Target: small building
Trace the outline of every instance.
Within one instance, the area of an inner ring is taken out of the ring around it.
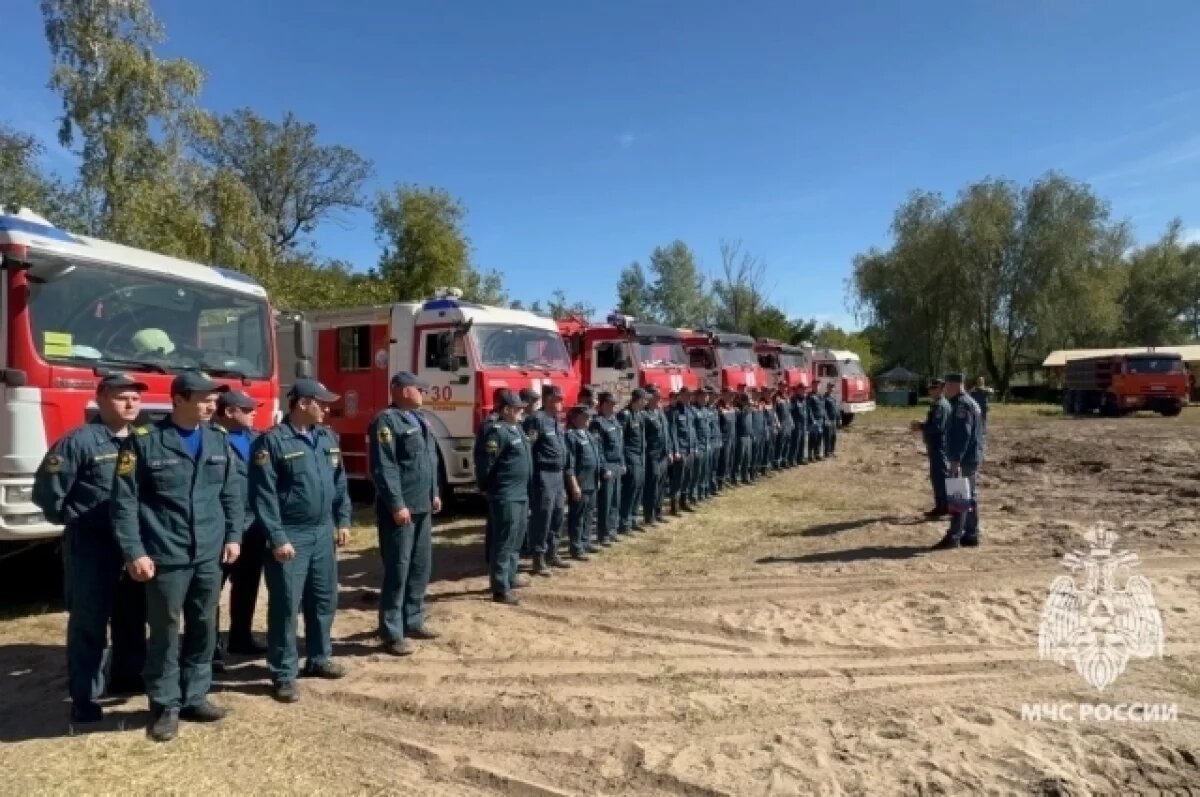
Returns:
[[[918,404],[918,393],[917,386],[920,380],[919,375],[901,366],[898,366],[875,377],[877,402],[882,406],[912,406]]]
[[[1200,382],[1200,345],[1184,345],[1178,346],[1140,347],[1101,349],[1062,350],[1051,352],[1042,363],[1047,383],[1056,389],[1062,388],[1066,362],[1071,359],[1088,357],[1138,353],[1150,351],[1177,354],[1181,356],[1191,376],[1191,400],[1199,400],[1197,386]]]

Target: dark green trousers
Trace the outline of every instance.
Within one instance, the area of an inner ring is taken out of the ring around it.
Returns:
[[[376,518],[380,553],[383,565],[383,575],[379,606],[378,633],[385,642],[396,642],[403,639],[406,631],[423,627],[425,615],[425,595],[431,572],[431,549],[432,517],[429,512],[412,513],[412,523],[398,527],[389,516]]]
[[[518,572],[520,551],[527,529],[529,504],[527,499],[511,499],[491,498],[489,504],[489,512],[492,532],[490,574],[491,591],[495,595],[506,594],[515,587]]]
[[[298,675],[297,617],[302,611],[304,618],[306,658],[308,667],[320,666],[328,662],[332,654],[331,632],[337,605],[337,565],[333,528],[318,530],[289,531],[296,554],[292,560],[282,563],[276,560],[272,551],[267,556],[264,569],[268,591],[268,641],[267,664],[275,684],[293,683]]]
[[[220,592],[222,572],[218,559],[186,565],[158,567],[155,577],[146,583],[146,603],[149,634],[147,657],[144,675],[147,695],[153,707],[176,709],[203,704],[210,690],[212,678],[212,659],[216,636],[216,611]]]

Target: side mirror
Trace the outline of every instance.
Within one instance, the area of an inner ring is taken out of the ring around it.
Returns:
[[[439,359],[439,368],[444,371],[453,373],[459,371],[459,359],[455,352],[455,337],[453,333],[449,332],[443,332],[439,337],[439,342],[441,349],[441,355]]]

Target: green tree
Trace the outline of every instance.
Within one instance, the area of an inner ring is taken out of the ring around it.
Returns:
[[[34,136],[22,133],[0,123],[0,203],[27,207],[63,229],[86,230],[86,210],[82,198],[74,188],[47,174],[39,167],[38,160],[44,152],[44,145]]]
[[[563,290],[559,289],[554,291],[551,298],[547,303],[550,316],[557,321],[575,316],[589,320],[595,315],[595,307],[583,301],[570,301]]]
[[[719,246],[721,261],[721,276],[713,281],[712,286],[714,323],[718,328],[733,332],[748,333],[755,324],[757,316],[764,306],[765,300],[763,284],[766,267],[762,261],[743,249],[740,241],[721,241]]]
[[[667,246],[655,248],[650,257],[650,272],[654,278],[650,288],[651,306],[655,317],[664,324],[679,328],[707,325],[711,317],[711,304],[706,291],[705,280],[697,265],[694,253],[684,242],[677,240]]]
[[[164,40],[164,31],[146,0],[42,0],[41,5],[53,67],[50,87],[62,96],[63,116],[58,138],[64,147],[79,146],[82,187],[95,204],[92,230],[122,243],[139,245],[147,223],[133,209],[157,204],[176,205],[185,201],[169,181],[176,156],[180,123],[202,85],[202,71],[184,59],[158,59],[153,48]],[[159,128],[165,135],[157,140],[151,131]]]
[[[494,271],[481,274],[471,265],[470,244],[464,229],[466,211],[461,202],[442,189],[399,185],[391,191],[381,192],[374,206],[376,238],[383,249],[377,271],[388,284],[395,300],[412,300],[430,296],[437,287],[461,287],[465,298],[490,304],[503,304],[506,298],[499,273]]]
[[[1121,296],[1125,340],[1133,346],[1158,346],[1176,344],[1189,333],[1191,276],[1185,248],[1181,242],[1182,222],[1176,218],[1170,224],[1160,240],[1133,253],[1129,260],[1127,282]]]
[[[273,259],[294,252],[321,222],[334,217],[338,212],[363,207],[362,188],[372,174],[372,163],[347,147],[319,143],[317,126],[301,122],[289,111],[279,123],[261,117],[248,107],[223,116],[198,114],[192,123],[190,137],[192,146],[203,162],[216,170],[227,170],[238,177],[254,199],[258,213],[266,226],[265,232]]]
[[[750,321],[746,329],[742,330],[756,338],[769,338],[787,343],[791,342],[794,329],[793,322],[789,320],[783,311],[772,305],[766,305],[758,310]]]
[[[621,270],[617,285],[617,312],[647,321],[653,321],[653,295],[643,267],[636,261]]]

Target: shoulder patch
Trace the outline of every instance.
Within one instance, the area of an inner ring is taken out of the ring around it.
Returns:
[[[260,466],[264,466],[270,462],[270,455],[265,447],[261,447],[255,454],[253,459],[255,464]]]
[[[134,433],[139,436],[147,436],[150,431],[149,427],[145,426],[139,426],[134,428]]]
[[[391,428],[386,424],[380,424],[377,434],[378,440],[382,443],[387,444],[392,442],[393,438],[393,434]]]
[[[486,442],[485,449],[489,454],[494,454],[498,452],[500,447],[499,442],[495,437],[489,437]]]
[[[129,476],[133,471],[135,463],[135,458],[131,450],[125,449],[120,452],[117,463],[116,471],[119,476]]]
[[[533,426],[527,431],[526,435],[530,441],[536,441],[540,434],[539,430],[536,426]]]
[[[61,456],[52,453],[47,456],[44,461],[44,470],[48,473],[54,474],[60,472],[63,466],[63,460]]]
[[[226,435],[228,434],[228,430],[223,426],[219,424],[212,424],[213,429],[221,434]]]

